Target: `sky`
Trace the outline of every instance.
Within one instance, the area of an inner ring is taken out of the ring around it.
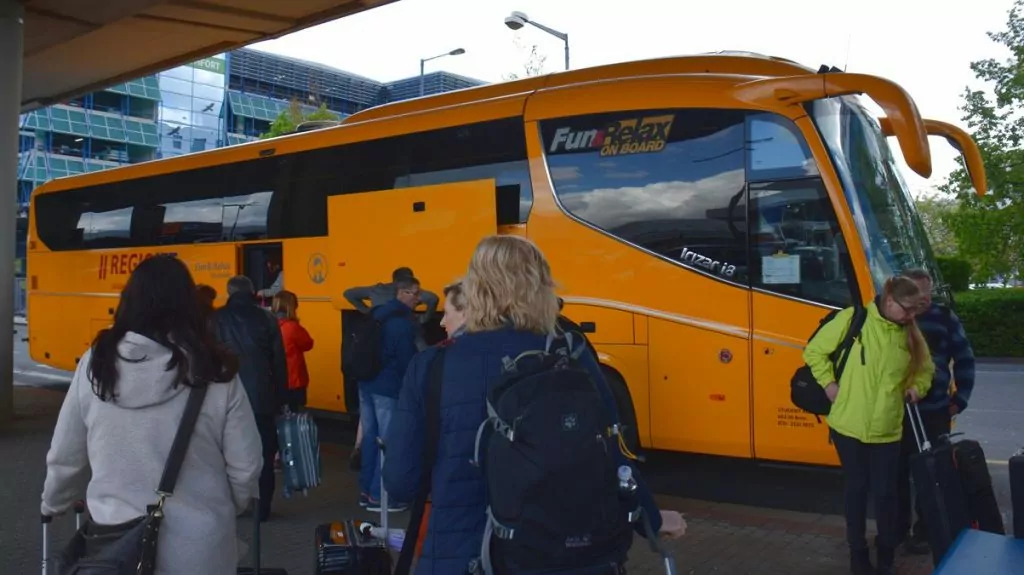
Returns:
[[[509,72],[521,73],[532,44],[545,59],[545,73],[564,69],[564,42],[530,25],[514,33],[502,23],[513,10],[526,13],[531,20],[568,34],[572,69],[618,62],[728,50],[750,51],[790,59],[813,68],[823,64],[887,78],[901,85],[915,100],[922,116],[966,127],[959,109],[965,88],[987,88],[973,76],[969,62],[985,58],[1005,59],[1009,52],[989,39],[986,32],[1003,30],[1013,0],[976,0],[966,3],[943,0],[718,0],[703,3],[678,0],[557,0],[399,0],[393,3],[251,47],[257,49],[313,61],[386,82],[419,74],[420,60],[461,48],[467,53],[426,62],[426,72],[442,70],[497,83]],[[906,167],[894,139],[889,141],[914,196],[931,193],[955,167],[956,152],[942,139],[932,138],[933,176],[925,180]]]

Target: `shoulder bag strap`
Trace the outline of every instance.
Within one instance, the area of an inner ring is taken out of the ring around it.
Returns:
[[[414,504],[404,540],[393,575],[407,575],[410,571],[414,554],[420,535],[420,529],[425,512],[426,502],[432,490],[432,469],[437,457],[437,453],[440,440],[441,414],[441,394],[443,382],[443,371],[445,347],[440,347],[432,361],[429,369],[425,400],[426,413],[425,422],[425,442],[423,454],[421,484]]]
[[[166,463],[157,491],[161,501],[172,494],[203,402],[207,391],[207,384],[197,387],[192,387],[189,392],[189,396]]]

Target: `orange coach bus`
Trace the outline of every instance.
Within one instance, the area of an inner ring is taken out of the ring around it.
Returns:
[[[269,256],[283,262],[284,286],[300,296],[299,314],[317,343],[307,357],[311,376],[309,407],[341,414],[357,409],[353,383],[343,381],[339,363],[347,329],[359,315],[341,295],[346,288],[389,280],[392,269],[408,265],[434,293],[463,273],[476,242],[490,233],[522,234],[534,240],[550,258],[568,316],[582,326],[597,349],[624,415],[642,447],[787,462],[836,465],[824,423],[790,405],[789,383],[809,334],[829,310],[872,299],[886,277],[911,265],[939,272],[914,205],[894,163],[886,136],[892,135],[909,167],[925,178],[932,172],[928,134],[944,137],[962,152],[978,194],[987,186],[977,146],[961,129],[921,118],[911,97],[889,80],[745,53],[720,53],[616,64],[485,86],[385,105],[354,114],[334,127],[51,181],[36,190],[32,199],[28,246],[29,343],[33,360],[72,370],[98,329],[109,324],[125,279],[139,261],[155,253],[174,253],[190,266],[196,279],[224,291],[228,277],[245,272],[265,287],[262,262]],[[886,114],[878,119],[860,101],[871,98]]]

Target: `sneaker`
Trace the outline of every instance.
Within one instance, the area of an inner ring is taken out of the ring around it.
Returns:
[[[369,506],[369,496],[365,493],[360,493],[358,502],[359,506],[365,509]]]
[[[389,502],[389,506],[388,513],[399,513],[404,511],[408,508],[407,504],[395,502]],[[365,508],[371,512],[380,512],[382,509],[381,502],[370,497],[368,497],[368,504]]]

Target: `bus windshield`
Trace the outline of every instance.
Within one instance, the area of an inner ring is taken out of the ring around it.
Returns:
[[[911,268],[925,268],[931,273],[937,286],[942,285],[930,246],[906,184],[895,163],[889,145],[876,120],[853,95],[814,101],[809,107],[813,119],[830,153],[858,229],[875,286],[878,291],[888,277]]]

